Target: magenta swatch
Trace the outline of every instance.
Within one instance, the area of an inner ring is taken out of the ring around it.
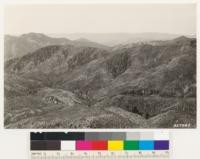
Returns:
[[[76,142],[76,150],[92,150],[92,142],[90,141],[85,141],[79,140],[77,141]]]

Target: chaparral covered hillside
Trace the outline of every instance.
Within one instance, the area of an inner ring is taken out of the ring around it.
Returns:
[[[164,128],[187,127],[192,128],[196,127],[196,39],[183,36],[170,40],[160,40],[156,41],[140,42],[112,46],[107,46],[90,41],[86,39],[81,39],[72,41],[64,38],[51,38],[42,34],[31,33],[18,37],[6,36],[5,44],[4,85],[5,106],[4,119],[5,128]]]

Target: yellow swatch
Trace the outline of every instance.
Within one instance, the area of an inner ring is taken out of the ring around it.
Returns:
[[[111,140],[109,141],[108,142],[108,150],[123,150],[124,144],[124,142],[120,140]]]

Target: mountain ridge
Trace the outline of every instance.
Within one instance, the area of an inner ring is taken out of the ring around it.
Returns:
[[[125,44],[138,42],[142,42],[146,41],[147,42],[157,40],[170,40],[183,35],[175,34],[161,33],[145,32],[143,33],[83,33],[61,34],[49,34],[50,36],[55,37],[63,37],[63,36],[72,40],[78,39],[81,38],[85,38],[92,41],[109,46],[112,46],[120,44]],[[194,35],[184,35],[190,38],[192,38],[197,37]]]
[[[88,46],[92,47],[93,46],[95,47],[107,49],[108,47],[104,45],[93,42],[88,40],[87,42],[85,41],[73,41],[66,38],[56,38],[50,37],[44,34],[40,33],[26,33],[28,34],[23,34],[19,36],[5,35],[4,38],[5,39],[4,44],[5,60],[11,59],[16,57],[20,57],[36,50],[43,47],[50,45],[65,45],[72,44],[70,45]]]

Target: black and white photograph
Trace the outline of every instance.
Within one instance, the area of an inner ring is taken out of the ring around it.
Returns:
[[[138,128],[196,128],[196,46],[196,4],[187,3],[179,4],[174,3],[114,4],[82,4],[9,4],[5,6],[4,29],[4,129],[20,129],[67,128],[71,129],[100,128],[125,128],[129,129]]]

